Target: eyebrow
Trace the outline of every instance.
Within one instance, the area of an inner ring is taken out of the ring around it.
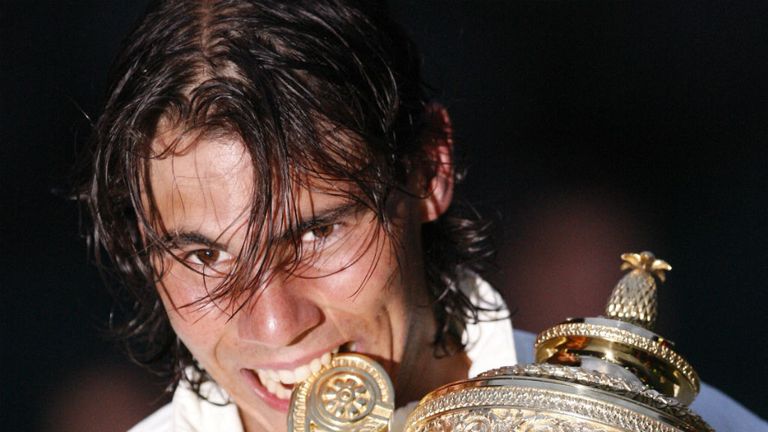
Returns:
[[[336,206],[321,210],[313,214],[309,219],[300,221],[295,228],[295,232],[302,233],[314,227],[326,225],[347,217],[351,214],[355,213],[361,208],[361,203],[357,201],[347,201]],[[277,242],[287,241],[289,237],[290,232],[286,232],[276,237]]]
[[[162,243],[168,247],[175,247],[196,244],[201,244],[213,249],[226,250],[226,246],[218,241],[211,239],[199,232],[195,231],[186,231],[182,232],[173,232],[167,233],[161,238]]]
[[[300,221],[295,228],[295,232],[301,233],[311,228],[332,223],[348,216],[358,211],[361,207],[361,203],[354,201],[348,201],[339,205],[325,209],[313,214],[310,218]],[[210,238],[198,231],[178,231],[166,233],[161,240],[164,245],[171,247],[176,247],[196,244],[203,245],[212,249],[227,250],[227,246],[219,241]],[[277,236],[272,240],[279,242],[287,241],[290,236],[290,230]]]

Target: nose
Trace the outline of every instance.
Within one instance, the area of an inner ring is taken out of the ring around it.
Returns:
[[[283,281],[274,280],[258,292],[240,312],[237,317],[238,332],[241,339],[258,343],[268,347],[275,348],[293,345],[304,338],[323,322],[323,312],[317,303],[303,290],[291,286]]]

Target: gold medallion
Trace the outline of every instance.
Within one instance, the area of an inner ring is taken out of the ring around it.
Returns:
[[[296,386],[292,393],[288,427],[289,431],[301,432],[306,431],[386,431],[394,408],[394,393],[391,381],[384,369],[377,363],[362,355],[348,353],[335,355],[330,365]]]

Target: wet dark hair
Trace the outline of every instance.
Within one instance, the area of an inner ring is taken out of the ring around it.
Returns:
[[[391,223],[385,207],[396,191],[404,191],[406,182],[416,169],[434,173],[436,162],[425,153],[424,143],[431,139],[449,139],[444,130],[432,130],[428,119],[430,102],[420,76],[420,59],[413,44],[389,17],[386,7],[377,3],[339,0],[273,1],[211,1],[163,1],[152,4],[140,24],[129,36],[115,64],[104,112],[95,126],[89,174],[80,194],[94,223],[88,235],[97,263],[108,276],[114,276],[121,307],[114,315],[113,328],[125,340],[132,359],[174,378],[190,380],[194,390],[208,378],[173,332],[157,291],[163,269],[153,266],[153,254],[168,252],[167,233],[155,204],[149,179],[149,161],[187,151],[180,138],[163,149],[152,148],[152,141],[160,128],[177,130],[180,137],[233,136],[242,142],[253,166],[254,190],[246,242],[230,275],[210,291],[205,301],[240,299],[269,278],[269,269],[281,263],[272,240],[280,224],[288,229],[290,265],[297,266],[302,252],[295,224],[297,214],[292,195],[296,187],[318,177],[347,183],[352,191],[345,197],[370,209],[388,236]],[[463,331],[468,321],[477,319],[478,308],[457,288],[458,279],[467,273],[483,271],[492,251],[487,241],[489,225],[454,203],[444,215],[422,227],[427,282],[439,331],[433,336],[437,356],[464,348]],[[200,372],[192,377],[182,372],[189,365]],[[375,238],[366,247],[377,247]]]

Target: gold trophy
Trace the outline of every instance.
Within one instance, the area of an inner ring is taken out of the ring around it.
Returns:
[[[669,432],[686,431],[712,431],[711,427],[687,407],[699,392],[699,378],[689,363],[673,350],[673,343],[653,332],[657,311],[656,279],[664,282],[664,273],[672,268],[649,252],[622,254],[622,270],[630,270],[618,283],[610,296],[604,317],[570,319],[538,334],[535,345],[536,363],[505,367],[485,372],[477,377],[445,385],[426,395],[408,417],[404,430],[410,432],[442,431],[469,432],[524,431],[592,432],[637,431]],[[290,431],[388,431],[394,407],[394,395],[391,381],[382,368],[373,361],[359,354],[341,354],[334,357],[330,365],[294,388],[288,422]]]

